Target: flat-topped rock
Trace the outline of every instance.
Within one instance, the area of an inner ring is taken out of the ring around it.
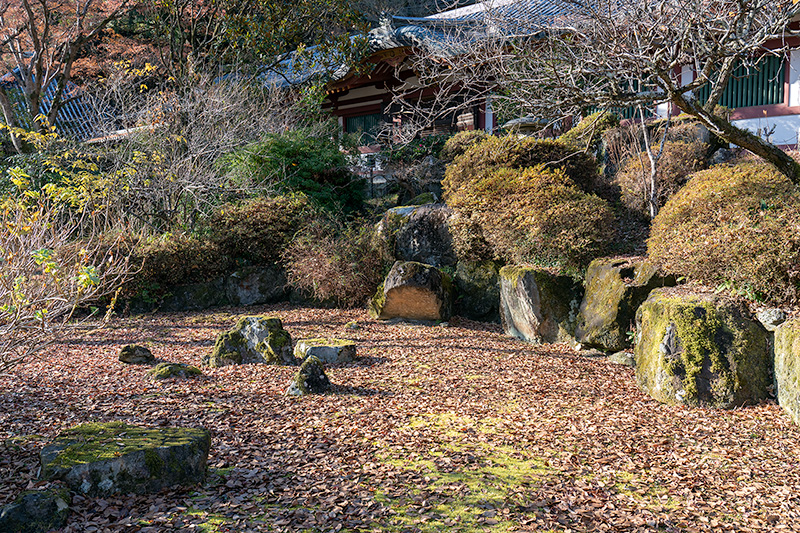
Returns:
[[[309,394],[320,394],[326,392],[330,387],[330,383],[329,379],[325,373],[322,361],[315,356],[309,356],[305,360],[290,384],[286,392],[287,395],[296,397],[305,396]]]
[[[207,354],[202,357],[202,364],[213,367],[220,367],[228,365],[257,363],[278,364],[295,364],[295,359],[292,353],[292,340],[290,334],[284,330],[280,318],[264,316],[248,316],[240,319],[232,329],[219,335],[211,354]]]
[[[319,358],[324,364],[335,364],[349,362],[353,361],[356,356],[356,342],[348,340],[329,338],[315,338],[313,339],[302,339],[297,341],[294,352],[295,356],[302,360],[312,356]]]
[[[396,261],[392,267],[383,284],[378,290],[369,305],[370,317],[383,320],[395,318],[435,321],[448,320],[452,314],[453,296],[453,285],[449,276],[433,266],[411,261]]]
[[[187,364],[179,363],[162,362],[153,367],[148,373],[155,379],[164,379],[176,377],[179,378],[184,378],[203,374],[199,368]]]
[[[41,478],[52,480],[62,480],[76,493],[92,496],[101,496],[123,493],[149,494],[169,487],[191,485],[201,483],[205,479],[207,458],[210,446],[210,433],[204,429],[182,428],[152,428],[133,426],[120,422],[98,424],[85,424],[63,432],[49,445],[42,449],[40,455],[42,467]]]

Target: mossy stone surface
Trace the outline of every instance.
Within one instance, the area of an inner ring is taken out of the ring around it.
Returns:
[[[312,356],[319,358],[324,364],[334,364],[350,362],[356,359],[356,345],[355,341],[342,339],[330,338],[314,338],[312,339],[304,339],[298,340],[295,346],[295,356],[302,360]]]
[[[295,359],[292,354],[292,342],[291,335],[284,330],[280,318],[265,316],[248,316],[241,318],[231,330],[219,334],[211,353],[203,356],[202,364],[213,367],[220,367],[228,365],[260,363],[275,364],[295,364]]]
[[[454,288],[450,276],[433,266],[412,261],[396,261],[384,281],[369,304],[369,313],[372,318],[381,319],[401,318],[414,320],[445,321],[449,319],[452,313]]]
[[[534,344],[564,342],[573,342],[579,307],[583,296],[583,287],[569,276],[560,276],[532,267],[516,265],[507,265],[499,270],[500,286],[500,313],[504,331],[509,335]]]
[[[219,278],[210,282],[181,285],[172,287],[169,294],[165,297],[160,306],[160,311],[173,311],[178,312],[196,310],[200,310],[227,304],[228,300],[226,294],[224,278]]]
[[[500,288],[499,273],[500,265],[493,261],[470,262],[462,261],[457,264],[454,277],[454,283],[457,294],[455,305],[455,314],[473,320],[485,322],[500,322]]]
[[[286,392],[287,395],[296,397],[303,396],[310,394],[320,394],[329,390],[331,384],[324,370],[324,366],[322,362],[318,357],[310,356],[305,359],[297,373],[290,384]]]
[[[729,408],[755,403],[767,397],[772,380],[772,367],[767,332],[751,315],[745,302],[720,297],[714,294],[677,292],[666,289],[655,289],[637,311],[637,327],[635,352],[636,378],[641,389],[662,403],[721,408]]]
[[[42,467],[41,478],[52,480],[62,480],[75,492],[91,496],[101,496],[120,493],[132,493],[143,494],[152,493],[168,487],[198,484],[205,478],[207,457],[210,447],[210,433],[204,429],[182,428],[150,428],[134,426],[119,422],[96,424],[85,424],[66,431],[57,437],[53,443],[42,449],[40,456]]]
[[[128,364],[151,364],[155,361],[155,357],[149,349],[143,346],[134,344],[129,344],[121,348],[119,356],[119,361]]]
[[[69,490],[65,487],[54,487],[41,491],[24,491],[10,504],[0,509],[0,532],[7,533],[43,533],[64,527],[68,519],[71,496]]]
[[[149,371],[149,374],[156,379],[165,379],[175,377],[184,378],[203,374],[199,368],[189,365],[178,363],[163,362],[158,364]]]
[[[654,288],[676,285],[674,276],[660,276],[654,264],[641,257],[619,259],[603,258],[592,261],[587,269],[585,295],[581,304],[575,335],[577,341],[583,345],[609,352],[617,352],[632,346],[627,333],[633,329],[637,309]]]
[[[780,324],[775,332],[774,359],[774,369],[777,399],[779,404],[792,418],[795,423],[800,425],[800,320],[796,319]]]

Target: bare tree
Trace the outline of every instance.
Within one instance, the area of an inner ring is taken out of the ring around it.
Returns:
[[[415,90],[436,85],[444,95],[470,94],[473,101],[491,95],[496,110],[504,108],[517,115],[539,117],[545,125],[593,108],[652,108],[665,103],[693,116],[719,137],[763,157],[796,183],[800,182],[800,166],[777,146],[744,129],[738,128],[724,115],[714,113],[729,82],[744,71],[746,75],[756,72],[765,56],[787,57],[791,39],[797,32],[790,29],[792,21],[800,12],[800,5],[782,0],[658,0],[649,3],[633,0],[553,0],[553,15],[537,18],[516,16],[505,1],[487,5],[483,18],[476,23],[461,21],[438,22],[430,27],[433,37],[420,44],[413,69],[420,74]],[[697,97],[704,85],[710,87],[704,100]],[[688,68],[694,76],[683,74]]]

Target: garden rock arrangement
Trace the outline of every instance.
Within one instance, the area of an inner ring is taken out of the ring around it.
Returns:
[[[19,495],[14,502],[0,509],[0,532],[29,533],[45,533],[52,530],[64,527],[67,521],[71,499],[69,490],[62,487],[53,487],[46,490],[38,491],[26,491]]]
[[[286,395],[296,397],[305,396],[309,394],[320,394],[328,391],[330,387],[330,383],[329,379],[325,373],[323,364],[317,356],[309,356],[303,363],[287,389]]]
[[[411,261],[405,262],[397,261],[393,265],[384,282],[370,303],[370,314],[373,318],[380,319],[402,318],[415,320],[446,321],[451,317],[453,300],[453,287],[450,277],[433,266]]]
[[[455,314],[473,320],[489,322],[500,322],[499,310],[500,292],[499,269],[498,264],[492,261],[472,262],[461,261],[457,264],[454,279],[455,288],[458,295],[455,304]]]
[[[87,496],[103,496],[122,493],[149,494],[169,487],[193,485],[205,480],[207,458],[210,447],[210,433],[204,429],[176,428],[148,428],[132,426],[119,422],[101,424],[87,424],[75,427],[59,435],[53,443],[43,448],[40,454],[42,468],[41,475],[43,479],[64,481],[71,490]]]
[[[675,278],[671,276],[666,277],[658,275],[656,267],[643,257],[619,259],[609,258],[597,259],[591,262],[587,270],[585,295],[581,304],[575,335],[576,340],[583,345],[609,352],[616,352],[632,346],[627,334],[634,322],[637,309],[654,288],[675,285]]]
[[[350,362],[354,360],[356,356],[356,343],[350,340],[317,338],[319,339],[304,339],[297,341],[294,352],[297,358],[304,360],[310,357],[315,357],[325,364],[336,364]]]
[[[146,347],[134,344],[124,346],[120,351],[119,360],[120,361],[127,364],[152,364],[155,360],[155,358],[150,350]]]
[[[256,316],[248,316],[240,319],[234,328],[219,335],[216,340],[212,353],[203,356],[202,363],[207,366],[218,367],[235,364],[263,363],[276,364],[295,364],[295,359],[292,353],[292,340],[290,334],[284,330],[280,319],[276,317]]]
[[[768,396],[768,389],[772,383],[770,354],[767,332],[759,322],[753,318],[744,302],[705,293],[694,293],[672,289],[655,289],[637,312],[637,340],[635,350],[636,379],[641,389],[662,403],[723,408],[729,408],[755,403]]]
[[[535,344],[573,341],[578,312],[583,293],[582,287],[571,278],[566,276],[558,276],[531,267],[515,266],[505,266],[500,271],[500,312],[504,330],[507,334]]]
[[[415,208],[407,217],[405,223],[400,226],[395,235],[395,258],[402,261],[414,261],[438,267],[455,265],[457,260],[448,226],[448,221],[452,213],[450,209],[441,203],[437,205],[425,205]]]
[[[796,424],[800,424],[800,320],[794,319],[780,325],[775,332],[774,359],[774,370],[777,400],[784,410],[788,412]]]

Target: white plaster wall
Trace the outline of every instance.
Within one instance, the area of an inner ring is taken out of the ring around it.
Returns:
[[[796,146],[798,143],[798,133],[800,130],[800,115],[787,115],[789,116],[770,117],[739,120],[733,121],[733,124],[740,128],[765,136],[765,132],[774,127],[775,129],[770,138],[771,142],[780,145],[787,145]]]
[[[789,106],[800,106],[800,50],[793,50],[790,54],[789,83]]]

